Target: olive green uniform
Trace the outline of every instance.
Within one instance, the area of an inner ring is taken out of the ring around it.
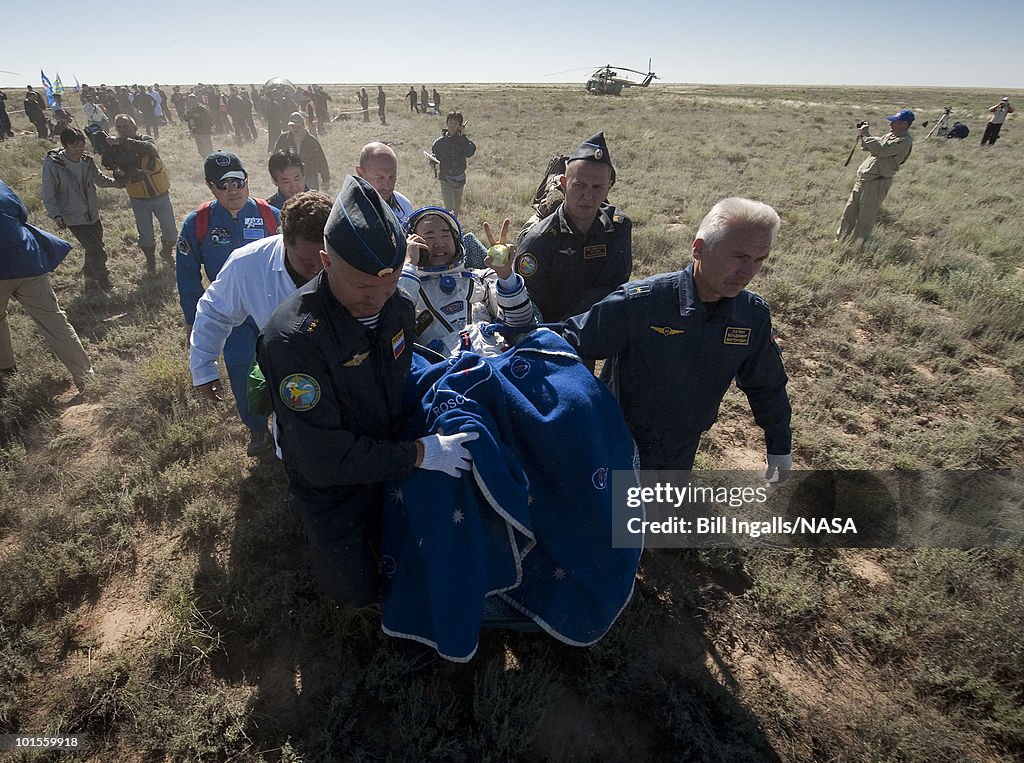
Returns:
[[[865,242],[870,236],[881,205],[887,195],[894,175],[910,155],[913,140],[908,132],[899,137],[890,132],[881,137],[865,136],[861,137],[861,149],[871,154],[860,166],[855,183],[846,205],[836,237],[840,241],[851,235]]]

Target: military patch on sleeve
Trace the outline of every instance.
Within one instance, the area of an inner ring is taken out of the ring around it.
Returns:
[[[593,245],[584,247],[583,252],[583,259],[588,260],[598,258],[602,258],[607,256],[607,250],[605,244]]]
[[[179,253],[185,256],[189,255],[191,251],[190,245],[188,241],[184,236],[180,236],[177,243],[177,249]]]
[[[628,285],[626,288],[626,297],[632,299],[651,293],[651,288],[650,284],[639,284],[637,285]]]
[[[729,345],[746,346],[750,344],[751,328],[730,327],[726,327],[723,340],[723,344]]]
[[[279,387],[279,395],[283,403],[289,408],[295,411],[300,412],[309,410],[316,406],[320,399],[321,393],[319,384],[314,378],[306,374],[296,373],[289,375],[283,379]]]
[[[403,352],[405,348],[405,339],[404,330],[400,330],[391,340],[394,358],[398,358]]]
[[[522,277],[527,278],[535,274],[538,270],[539,264],[535,256],[529,253],[524,253],[517,258],[515,264],[515,269]]]

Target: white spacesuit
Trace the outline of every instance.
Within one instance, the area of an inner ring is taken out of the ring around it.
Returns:
[[[397,287],[416,307],[417,342],[443,355],[455,354],[462,350],[471,350],[485,356],[497,355],[507,349],[507,338],[498,333],[482,330],[489,324],[499,322],[515,328],[535,324],[534,309],[521,276],[513,272],[503,281],[493,269],[470,269],[465,266],[465,255],[461,229],[451,213],[440,208],[428,207],[415,211],[409,218],[408,229],[411,235],[430,227],[418,225],[428,218],[441,219],[452,234],[432,241],[429,233],[425,234],[431,248],[420,260],[420,267],[406,261]],[[443,260],[445,256],[451,257],[447,264],[424,264],[431,261]]]

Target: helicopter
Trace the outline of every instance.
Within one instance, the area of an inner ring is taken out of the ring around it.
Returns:
[[[624,88],[633,87],[648,87],[657,76],[651,69],[650,60],[647,73],[623,67],[618,67],[614,70],[610,64],[596,70],[591,74],[586,83],[586,90],[592,94],[607,95],[620,95]],[[644,76],[643,80],[638,82],[619,76],[617,69],[634,73]]]

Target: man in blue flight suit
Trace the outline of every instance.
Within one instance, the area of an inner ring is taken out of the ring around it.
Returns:
[[[701,222],[692,247],[694,261],[686,269],[625,284],[584,313],[565,322],[565,337],[584,359],[608,358],[601,375],[616,394],[639,449],[641,468],[691,470],[701,434],[715,423],[722,398],[733,380],[746,395],[757,423],[764,430],[767,452],[765,479],[783,481],[791,468],[791,412],[781,354],[773,338],[768,303],[745,288],[766,261],[781,224],[777,212],[767,205],[746,199],[730,198],[718,202]]]
[[[377,550],[380,546],[380,512],[384,481],[402,478],[416,468],[443,471],[453,477],[470,468],[471,457],[464,444],[477,438],[477,433],[432,434],[413,441],[402,440],[404,383],[410,369],[415,333],[414,305],[395,290],[406,256],[406,239],[396,215],[367,181],[350,175],[345,180],[324,229],[323,272],[280,303],[260,335],[258,355],[275,410],[279,442],[292,496],[303,523],[315,578],[322,589],[336,601],[351,606],[367,605],[378,598]]]
[[[566,199],[550,216],[540,221],[529,230],[520,244],[514,267],[525,280],[530,297],[547,322],[559,322],[583,312],[629,279],[632,268],[631,239],[632,224],[629,218],[607,202],[607,195],[615,181],[615,173],[602,131],[584,142],[567,160],[565,174],[558,179]]]
[[[202,278],[203,270],[211,283],[215,280],[221,268],[234,250],[254,241],[278,233],[279,211],[263,200],[250,198],[246,172],[237,156],[227,151],[215,151],[206,157],[204,168],[207,185],[215,197],[215,201],[205,203],[187,217],[183,224],[177,247],[176,272],[180,303],[184,314],[187,344],[191,344],[192,326],[195,320],[197,304],[205,289]],[[249,412],[246,393],[247,377],[255,355],[256,339],[260,331],[250,317],[232,331],[224,345],[224,360],[239,416],[251,433],[247,453],[250,457],[272,450],[273,441],[267,427],[267,417]]]

